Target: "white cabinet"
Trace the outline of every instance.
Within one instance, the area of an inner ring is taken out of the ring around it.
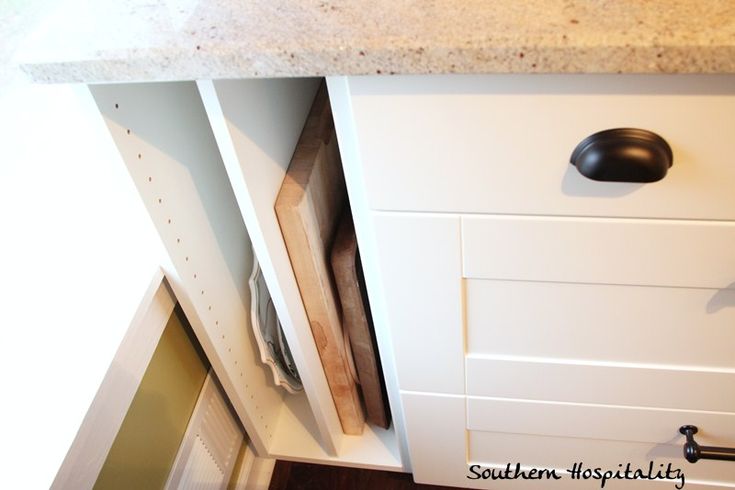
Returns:
[[[735,221],[735,139],[735,78],[662,76],[502,76],[349,77],[329,79],[343,162],[373,305],[381,305],[376,328],[390,336],[411,461],[417,482],[486,488],[538,488],[538,481],[495,482],[469,479],[469,465],[503,469],[508,463],[563,472],[577,462],[614,471],[629,462],[635,468],[674,466],[686,474],[687,488],[720,488],[735,485],[735,463],[718,461],[685,462],[680,425],[699,425],[699,444],[735,447]],[[637,127],[659,133],[673,147],[673,165],[664,179],[651,184],[591,181],[568,162],[575,145],[593,132],[618,127]],[[659,488],[679,481],[610,482],[604,488]],[[565,476],[556,488],[596,488],[599,484]]]
[[[687,488],[716,488],[735,484],[735,464],[716,461],[684,462],[679,425],[698,424],[700,444],[735,447],[735,218],[735,77],[630,76],[503,76],[331,77],[328,86],[394,423],[389,430],[368,427],[362,437],[342,434],[273,206],[319,81],[313,79],[216,81],[93,86],[92,93],[170,256],[165,273],[260,456],[412,472],[419,482],[494,489],[492,482],[469,479],[471,465],[498,469],[509,463],[561,472],[582,460],[588,466],[616,470],[618,463],[641,467],[673,464],[687,474]],[[663,180],[650,184],[591,181],[568,163],[572,150],[586,135],[614,127],[638,127],[658,132],[673,148],[674,163]],[[250,244],[258,257],[304,385],[304,393],[290,397],[273,385],[260,361],[248,325]],[[663,482],[608,482],[610,488],[649,488]],[[556,482],[559,488],[590,488],[590,482],[567,478]],[[517,480],[512,488],[536,488],[537,483]]]

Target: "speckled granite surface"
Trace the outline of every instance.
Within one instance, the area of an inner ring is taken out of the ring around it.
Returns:
[[[65,3],[29,41],[19,60],[37,81],[66,82],[90,82],[359,74],[492,73],[735,73],[735,0],[499,0],[491,1],[469,0],[219,0],[207,1],[185,0],[76,0]]]

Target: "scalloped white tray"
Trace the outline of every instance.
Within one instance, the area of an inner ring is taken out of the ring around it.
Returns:
[[[282,387],[290,393],[294,394],[303,390],[303,386],[284,335],[269,292],[256,257],[254,256],[253,271],[249,279],[249,284],[251,292],[251,323],[260,353],[261,361],[271,369],[275,384]]]

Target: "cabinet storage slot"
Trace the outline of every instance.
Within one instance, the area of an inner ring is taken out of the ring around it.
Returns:
[[[313,335],[343,430],[346,434],[361,435],[367,421],[379,420],[378,426],[388,428],[383,406],[386,397],[381,391],[382,379],[369,323],[369,309],[361,294],[358,275],[357,247],[336,135],[326,88],[324,83],[318,91],[276,201],[275,209]],[[376,407],[380,409],[381,418],[375,416]]]
[[[198,81],[199,91],[233,191],[246,225],[284,331],[304,386],[304,396],[281,396],[280,416],[267,455],[281,459],[320,462],[396,470],[404,469],[394,428],[384,429],[366,425],[362,435],[344,435],[322,366],[274,207],[279,192],[320,83],[320,79],[282,79],[274,80]]]

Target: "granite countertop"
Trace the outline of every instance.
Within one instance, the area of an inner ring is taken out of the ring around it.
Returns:
[[[735,0],[494,0],[348,0],[338,1],[316,0],[73,0],[65,2],[27,42],[19,61],[34,80],[48,82],[93,82],[263,77],[384,74],[475,73],[735,73]]]

